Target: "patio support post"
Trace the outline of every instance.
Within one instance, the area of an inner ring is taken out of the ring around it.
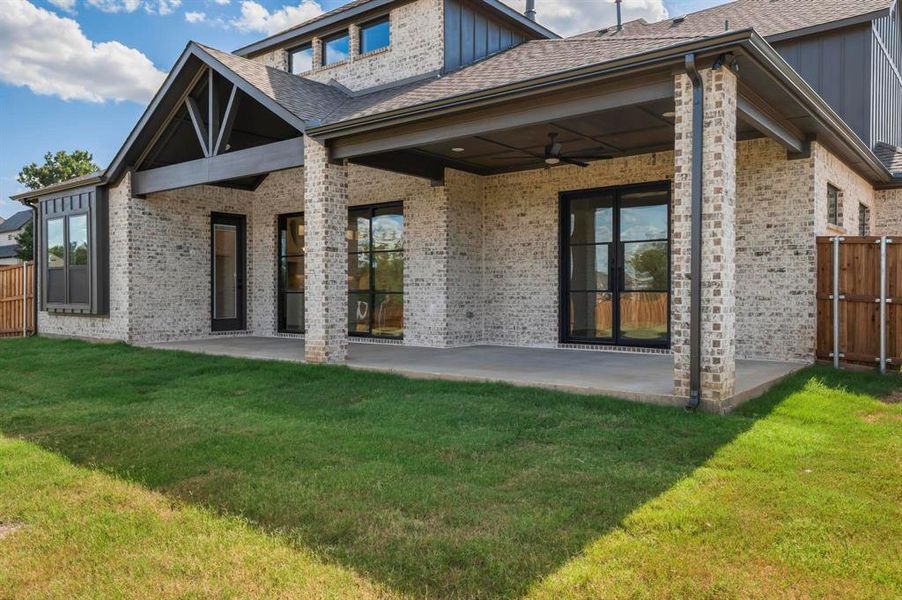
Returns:
[[[309,363],[344,364],[347,353],[347,243],[348,171],[346,163],[337,164],[330,160],[328,148],[323,142],[305,136],[305,163],[304,167],[305,195],[305,360]]]
[[[693,273],[691,267],[693,140],[693,86],[688,74],[677,74],[675,81],[675,162],[672,216],[672,346],[674,361],[674,397],[689,399],[691,371],[691,278],[700,275],[701,289],[699,358],[701,363],[701,408],[713,412],[724,411],[735,390],[735,225],[737,77],[726,65],[715,69],[698,69],[704,86],[703,168],[701,229],[702,233],[701,274]]]

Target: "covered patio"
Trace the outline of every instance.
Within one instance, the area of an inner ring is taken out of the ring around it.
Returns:
[[[351,368],[387,372],[415,378],[432,378],[461,381],[498,382],[585,394],[604,395],[657,404],[682,405],[685,401],[673,395],[673,357],[668,354],[643,354],[545,348],[510,347],[485,345],[440,349],[376,343],[352,343],[348,345],[347,365]],[[207,338],[145,344],[150,347],[215,355],[304,363],[305,347],[303,338],[240,336],[215,336]],[[763,392],[804,365],[797,363],[756,360],[736,360],[736,393],[723,406],[730,408]]]

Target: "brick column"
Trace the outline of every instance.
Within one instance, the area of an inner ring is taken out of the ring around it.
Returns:
[[[330,164],[325,144],[305,136],[305,236],[306,250],[305,273],[305,360],[310,363],[344,364],[347,352],[347,247],[346,234],[348,215],[348,182],[347,165]]]
[[[701,343],[701,408],[719,412],[735,391],[735,218],[736,196],[736,116],[737,78],[726,66],[716,71],[708,69],[700,71],[705,91],[704,112],[703,219]],[[682,74],[675,79],[675,167],[672,215],[672,346],[674,358],[674,396],[688,399],[690,375],[690,280],[692,133],[692,86],[689,76]]]

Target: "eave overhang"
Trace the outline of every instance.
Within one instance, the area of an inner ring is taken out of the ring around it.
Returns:
[[[751,28],[673,45],[649,52],[557,73],[508,85],[487,89],[393,110],[326,124],[309,124],[306,134],[324,140],[372,132],[428,119],[432,120],[462,112],[559,91],[576,86],[605,82],[658,70],[681,71],[686,54],[694,53],[700,62],[712,62],[717,55],[729,53],[750,59],[761,75],[767,75],[771,86],[776,83],[786,96],[806,109],[811,138],[824,139],[832,149],[838,151],[876,186],[893,183],[893,177],[873,152],[814,90],[777,52],[768,42]],[[744,73],[749,67],[740,61]]]

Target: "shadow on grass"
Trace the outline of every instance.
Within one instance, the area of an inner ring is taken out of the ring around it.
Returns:
[[[445,597],[514,597],[582,551],[586,544],[616,527],[626,515],[673,486],[805,384],[811,372],[798,373],[760,399],[725,417],[503,385],[414,380],[338,368],[245,360],[69,341],[29,339],[1,343],[0,372],[13,375],[0,378],[0,430],[57,451],[76,463],[106,470],[187,502],[244,517],[259,526],[406,594]],[[848,375],[839,374],[836,385],[848,384]]]

